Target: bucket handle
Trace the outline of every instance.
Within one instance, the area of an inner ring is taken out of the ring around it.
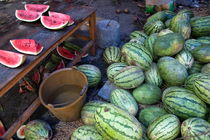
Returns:
[[[53,104],[55,105],[49,104],[48,103],[48,107],[52,108],[56,108],[65,106],[71,103],[71,101],[69,101],[64,103],[58,104]],[[88,87],[88,84],[84,85],[86,86],[83,86],[83,88],[80,93],[80,96],[84,96],[83,95],[86,91]]]

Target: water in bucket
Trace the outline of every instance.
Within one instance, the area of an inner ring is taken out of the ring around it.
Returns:
[[[82,89],[83,88],[77,85],[64,85],[58,88],[50,95],[53,95],[49,98],[48,103],[49,104],[55,105],[55,104],[72,103],[80,97],[80,96],[79,92],[80,93]]]

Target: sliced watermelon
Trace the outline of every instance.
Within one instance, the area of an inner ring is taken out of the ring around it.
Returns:
[[[81,52],[77,51],[74,52],[76,56],[81,54]],[[86,53],[82,55],[82,59],[83,58],[88,56],[88,53]]]
[[[25,61],[26,57],[26,56],[22,54],[9,51],[1,50],[0,51],[0,63],[6,66],[11,68],[15,68],[19,66]]]
[[[76,57],[75,54],[71,53],[70,51],[64,48],[58,46],[56,50],[57,50],[58,54],[62,57],[69,60],[72,60]]]
[[[43,13],[38,12],[23,10],[16,10],[15,14],[16,18],[17,18],[22,21],[29,22],[33,22],[39,20],[42,14]]]
[[[47,16],[41,16],[41,22],[44,27],[48,29],[56,30],[64,28],[68,23],[68,21],[64,21],[61,19],[53,17]]]
[[[43,50],[43,46],[42,46],[34,40],[32,39],[19,39],[15,40],[10,40],[11,45],[18,51],[25,54],[37,55],[38,54]]]
[[[28,10],[32,11],[39,12],[43,13],[47,11],[50,7],[49,5],[39,4],[25,4],[25,9]]]
[[[0,137],[3,136],[4,132],[5,134],[5,129],[3,124],[0,119]]]
[[[61,13],[50,11],[48,12],[49,16],[61,19],[65,22],[66,21],[68,21],[68,26],[72,25],[73,23],[74,25],[74,21],[73,20],[69,15]]]
[[[24,139],[25,137],[25,131],[26,125],[22,125],[17,131],[16,134],[19,139]]]

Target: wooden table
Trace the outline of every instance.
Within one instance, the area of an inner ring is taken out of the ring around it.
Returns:
[[[46,29],[41,25],[40,21],[36,23],[27,23],[18,21],[8,31],[3,33],[0,31],[1,36],[0,39],[0,49],[16,52],[14,48],[10,45],[9,40],[13,39],[17,39],[26,38],[33,39],[35,40],[44,46],[44,50],[40,54],[36,56],[32,56],[28,55],[25,63],[19,67],[14,69],[8,68],[0,64],[0,97],[2,96],[12,87],[37,65],[53,50],[61,43],[68,38],[85,23],[89,22],[89,37],[82,36],[77,34],[76,37],[86,40],[91,40],[83,48],[83,54],[90,49],[91,54],[94,55],[96,51],[95,46],[95,31],[96,17],[94,8],[82,6],[83,7],[72,7],[70,3],[62,2],[49,2],[50,10],[67,14],[71,15],[75,22],[72,26],[66,27],[62,30],[54,31]],[[28,108],[16,121],[7,131],[2,138],[6,140],[13,136],[18,128],[27,120],[38,107],[41,104],[38,97]],[[74,65],[81,59],[81,55],[75,58],[71,63],[70,66]],[[15,20],[17,18],[11,17]]]

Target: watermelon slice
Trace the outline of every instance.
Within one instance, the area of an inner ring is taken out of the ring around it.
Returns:
[[[70,51],[66,49],[61,47],[57,47],[56,49],[59,55],[64,58],[70,60],[72,60],[76,57],[75,54],[71,53]]]
[[[0,119],[0,137],[3,136],[4,132],[5,134],[5,129],[3,124]]]
[[[64,21],[61,19],[53,17],[47,16],[41,16],[41,22],[44,27],[48,29],[56,30],[64,28],[68,23],[68,21]]]
[[[22,21],[29,22],[33,22],[39,20],[42,14],[41,12],[37,12],[24,10],[16,10],[15,14],[16,18]]]
[[[19,66],[25,61],[26,57],[25,55],[9,51],[1,50],[0,51],[0,64],[2,64],[6,66],[11,68],[15,68]]]
[[[49,16],[61,19],[65,22],[66,21],[68,21],[68,26],[72,25],[73,23],[74,25],[74,22],[70,16],[66,14],[55,12],[50,11],[48,12]]]
[[[22,53],[34,55],[38,55],[43,49],[43,46],[42,46],[34,40],[32,39],[19,39],[15,40],[10,40],[11,45],[18,51]]]
[[[25,133],[26,125],[22,125],[17,131],[16,134],[19,139],[24,139],[25,137]]]
[[[81,54],[81,52],[77,51],[74,52],[76,56]],[[82,55],[82,59],[83,58],[88,56],[88,53],[86,53]]]
[[[43,13],[47,11],[50,7],[49,5],[39,4],[25,4],[25,9],[28,10],[32,11],[37,12]]]

